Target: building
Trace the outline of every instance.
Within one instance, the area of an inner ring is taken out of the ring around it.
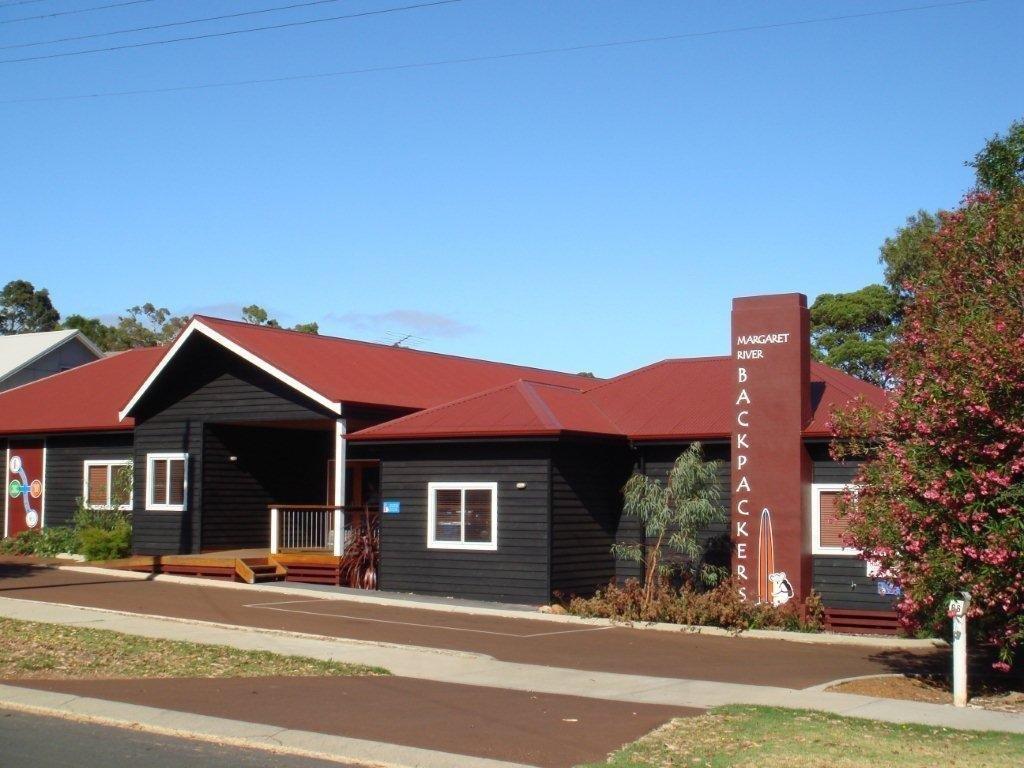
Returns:
[[[0,336],[0,391],[26,384],[46,376],[68,370],[103,357],[103,352],[91,341],[78,330],[59,330],[55,331]]]
[[[379,508],[380,589],[526,603],[548,602],[553,592],[587,593],[612,579],[638,575],[632,565],[613,560],[612,542],[640,540],[636,521],[621,516],[621,487],[634,470],[662,478],[680,452],[697,439],[720,464],[725,521],[704,535],[718,546],[750,599],[775,600],[816,589],[832,607],[877,610],[889,607],[858,555],[843,549],[833,503],[857,469],[829,458],[829,413],[858,397],[881,404],[883,391],[810,360],[806,297],[791,294],[738,299],[733,303],[733,352],[723,357],[665,360],[608,380],[260,327],[197,315],[169,347],[123,353],[0,395],[0,432],[6,444],[8,477],[32,492],[6,496],[5,531],[10,535],[25,527],[28,509],[36,510],[40,526],[68,523],[78,498],[132,509],[134,551],[162,556],[253,548],[317,550],[341,554],[342,530]],[[112,499],[115,471],[131,466],[135,477],[132,499]]]

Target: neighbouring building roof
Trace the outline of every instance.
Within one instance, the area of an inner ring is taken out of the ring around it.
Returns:
[[[78,330],[69,329],[55,331],[19,334],[0,336],[0,382],[21,370],[28,367],[59,347],[76,339],[99,359],[104,353]]]
[[[162,348],[144,348],[118,353],[80,366],[0,393],[0,433],[9,434],[49,433],[75,431],[106,431],[131,429],[135,425],[132,419],[119,420],[118,410],[151,371],[163,352]]]

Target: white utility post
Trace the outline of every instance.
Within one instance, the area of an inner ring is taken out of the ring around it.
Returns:
[[[962,592],[962,599],[952,599],[949,603],[949,614],[952,619],[953,649],[953,693],[954,705],[958,707],[966,707],[968,698],[967,677],[967,614],[971,600],[971,595],[967,592]]]
[[[333,514],[334,535],[333,552],[334,556],[342,556],[344,549],[344,512],[342,508],[345,500],[346,456],[347,452],[346,425],[345,419],[338,419],[335,424],[334,490],[333,503],[335,507]]]

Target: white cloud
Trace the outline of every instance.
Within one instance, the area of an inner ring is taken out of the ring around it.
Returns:
[[[360,331],[377,332],[385,331],[422,334],[428,337],[454,338],[461,337],[476,331],[477,327],[466,324],[446,315],[411,309],[397,309],[379,313],[330,313],[327,319],[343,324]]]

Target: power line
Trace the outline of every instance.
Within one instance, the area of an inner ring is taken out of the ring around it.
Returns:
[[[133,5],[151,2],[155,0],[121,0],[123,1],[93,7],[55,12],[41,15],[0,20],[0,24],[8,24],[26,21],[40,20],[69,15],[85,13],[94,11]],[[30,0],[34,3],[42,0]]]
[[[433,1],[410,5],[373,10],[324,18],[280,23],[278,24],[175,38],[69,52],[64,52],[12,59],[0,59],[0,64],[19,63],[130,49],[134,49],[174,43],[231,36],[235,35],[309,25],[327,22],[386,14],[462,2],[462,0],[431,0]]]
[[[5,2],[0,5],[0,9],[10,7],[36,3],[46,1],[44,0],[10,0],[9,2]]]
[[[443,66],[532,57],[696,38],[854,20],[865,18],[984,3],[992,0],[953,0],[953,1],[885,10],[738,27],[653,37],[629,39],[505,53],[333,71],[327,72],[165,87],[102,92],[65,96],[35,97],[0,101],[2,105],[13,104],[91,99],[169,93],[278,83],[437,67]]]
[[[63,43],[138,32],[143,32],[172,27],[224,20],[247,16],[339,2],[343,0],[309,0],[305,2],[300,2],[287,5],[209,17],[179,21],[91,34],[40,41],[0,46],[0,50],[5,50]]]

